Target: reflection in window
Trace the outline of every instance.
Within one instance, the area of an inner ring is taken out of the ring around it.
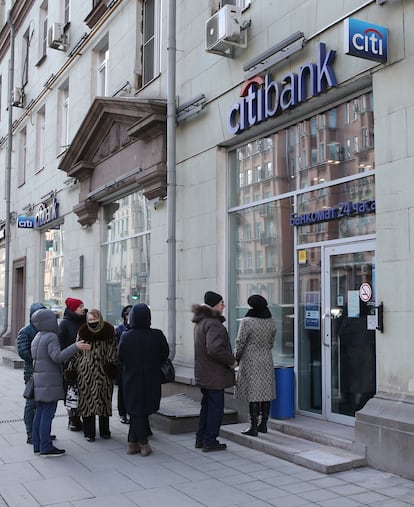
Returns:
[[[243,317],[247,310],[247,298],[254,293],[262,294],[267,299],[278,328],[278,339],[275,346],[274,355],[275,362],[291,364],[293,360],[293,319],[286,316],[293,314],[293,230],[289,223],[289,215],[292,203],[289,198],[278,201],[257,206],[230,214],[231,234],[234,240],[231,246],[237,254],[237,264],[230,264],[230,290],[235,293],[229,297],[236,303],[231,305],[229,320],[229,326],[232,339],[236,337],[239,319]]]
[[[42,303],[54,310],[59,311],[61,315],[64,308],[63,280],[64,270],[64,257],[63,253],[64,237],[64,233],[63,224],[57,229],[52,229],[44,231],[41,238],[41,250],[42,254],[41,261],[41,267],[43,282],[43,288]]]
[[[121,322],[121,313],[122,307],[129,304],[144,303],[149,303],[148,288],[150,264],[149,260],[150,236],[150,212],[147,201],[142,192],[138,192],[104,206],[103,214],[102,249],[103,261],[102,266],[103,272],[102,277],[104,281],[102,298],[105,315],[107,320],[114,324]]]
[[[359,174],[361,165],[374,169],[374,117],[371,107],[373,94],[367,93],[350,102],[345,103],[278,132],[269,137],[261,139],[238,148],[230,177],[234,179],[231,187],[230,206],[236,206],[245,202],[244,195],[251,193],[250,186],[264,180],[269,180],[272,195],[277,195],[346,177]],[[350,109],[354,112],[353,121],[349,122]],[[245,156],[239,155],[245,152]]]

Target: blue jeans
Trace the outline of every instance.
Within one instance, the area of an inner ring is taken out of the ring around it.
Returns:
[[[36,408],[36,401],[33,399],[27,399],[25,404],[24,411],[24,421],[26,428],[26,433],[29,435],[33,434],[32,433],[33,422]]]
[[[205,444],[210,445],[216,442],[222,421],[224,412],[224,389],[217,390],[201,388],[202,396],[198,430],[196,434],[197,440],[201,441]]]
[[[32,438],[34,451],[40,451],[41,453],[48,452],[53,448],[51,437],[51,427],[53,418],[54,418],[57,406],[57,401],[52,402],[37,402],[35,416],[33,421]]]

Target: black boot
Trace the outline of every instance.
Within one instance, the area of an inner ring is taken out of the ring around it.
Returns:
[[[251,427],[246,430],[241,431],[241,433],[245,435],[256,436],[258,435],[258,424],[257,426],[258,421],[259,403],[257,402],[250,402],[249,404],[250,422],[250,426]]]
[[[269,415],[270,407],[270,401],[265,401],[267,402],[261,402],[261,420],[259,425],[258,426],[258,431],[262,433],[267,433],[267,423]]]

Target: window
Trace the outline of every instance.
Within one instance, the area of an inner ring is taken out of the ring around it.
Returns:
[[[59,91],[59,104],[60,102],[59,112],[60,116],[59,121],[60,132],[59,133],[59,139],[58,152],[59,154],[66,150],[69,145],[69,87],[67,82]]]
[[[39,49],[40,59],[46,56],[47,45],[48,31],[48,2],[44,1],[40,6],[39,17],[39,41],[40,45]]]
[[[36,114],[36,140],[37,138],[36,147],[36,160],[35,173],[43,169],[45,164],[45,109],[44,107]]]
[[[143,9],[143,59],[142,63],[143,69],[143,85],[147,84],[157,76],[159,72],[160,61],[160,48],[159,33],[160,11],[160,5],[159,0],[144,0]]]
[[[6,22],[6,1],[4,0],[0,0],[0,31]]]
[[[26,128],[23,128],[19,134],[19,153],[18,176],[18,186],[22,186],[25,182],[26,176],[27,151],[27,135]]]
[[[42,244],[42,249],[41,268],[43,283],[43,292],[42,303],[54,310],[63,310],[64,306],[63,288],[64,262],[63,250],[64,238],[63,224],[58,228],[44,231],[41,238]]]
[[[70,0],[63,0],[63,15],[64,25],[65,25],[70,22]]]
[[[28,82],[29,74],[28,76],[29,68],[29,50],[30,40],[29,29],[28,29],[23,36],[22,47],[22,75],[21,84],[23,88]]]
[[[101,297],[103,312],[107,319],[114,325],[121,322],[121,308],[127,304],[144,303],[149,304],[148,286],[149,282],[150,259],[149,255],[150,245],[150,210],[147,200],[141,190],[124,198],[108,204],[103,207],[102,234],[103,241],[101,246],[102,258],[102,292]]]
[[[106,44],[106,47],[97,53],[97,96],[108,96],[108,70],[109,50]]]

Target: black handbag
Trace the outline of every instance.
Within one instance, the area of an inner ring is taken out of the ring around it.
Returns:
[[[163,384],[173,382],[175,379],[175,370],[172,362],[168,357],[161,366],[161,383]]]
[[[25,386],[23,393],[23,397],[26,399],[34,399],[34,382],[33,373],[29,378]]]

